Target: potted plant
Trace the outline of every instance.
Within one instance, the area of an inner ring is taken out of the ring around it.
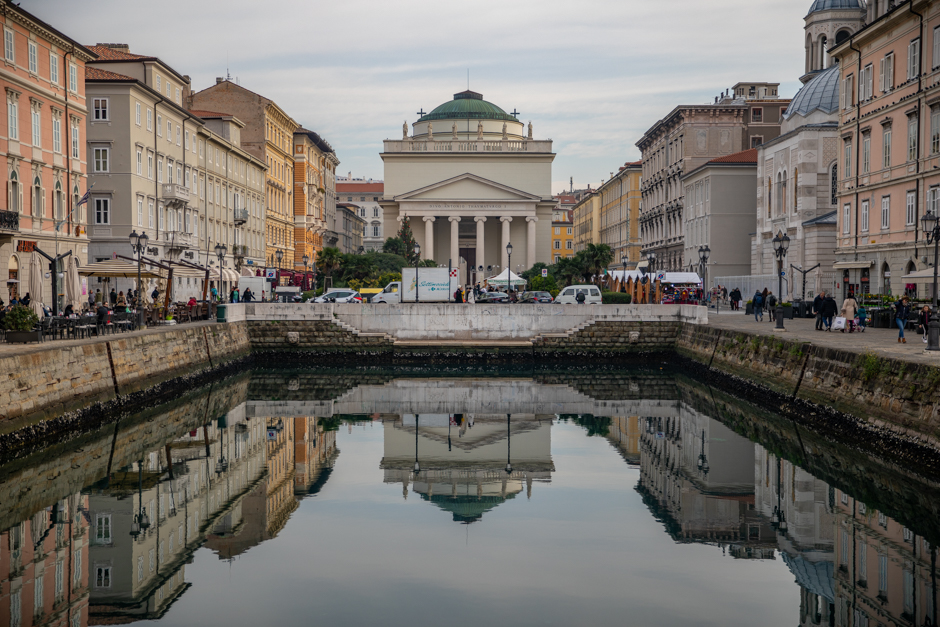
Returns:
[[[42,339],[42,334],[40,330],[35,329],[39,322],[38,316],[29,307],[21,305],[16,305],[7,313],[4,319],[4,326],[6,330],[5,338],[8,343],[17,343],[40,342]]]
[[[793,304],[790,302],[782,302],[783,311],[783,315],[784,319],[793,319],[794,311]]]

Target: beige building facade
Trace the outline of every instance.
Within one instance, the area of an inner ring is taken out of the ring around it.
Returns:
[[[634,269],[640,260],[641,242],[639,235],[638,222],[641,200],[642,162],[628,162],[597,190],[600,195],[600,208],[599,241],[595,242],[608,245],[614,254],[609,269],[622,269],[625,260],[629,269]]]
[[[508,244],[513,243],[512,264],[515,271],[531,267],[536,261],[551,262],[551,230],[552,210],[555,205],[551,191],[553,153],[551,140],[534,140],[531,123],[528,128],[517,117],[482,99],[482,95],[468,90],[419,118],[410,136],[407,122],[403,127],[403,139],[385,141],[381,157],[384,163],[383,223],[389,231],[407,216],[416,239],[422,245],[421,258],[460,265],[462,283],[469,280],[468,270],[472,268],[509,265]]]

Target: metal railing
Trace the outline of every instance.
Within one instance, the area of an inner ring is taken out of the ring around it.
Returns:
[[[19,231],[19,214],[16,212],[0,210],[0,230]]]

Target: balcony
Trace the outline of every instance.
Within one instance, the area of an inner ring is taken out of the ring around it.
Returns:
[[[248,256],[248,246],[244,245],[234,245],[232,248],[232,254],[237,258],[243,258]]]
[[[167,249],[180,249],[178,250],[193,248],[196,244],[196,239],[194,235],[181,231],[169,231],[164,234]]]
[[[249,217],[249,213],[247,209],[234,209],[234,222],[236,226],[240,226],[246,223]]]
[[[4,210],[0,210],[0,231],[8,231],[19,232],[19,213]]]
[[[162,198],[166,204],[188,204],[190,199],[190,191],[184,186],[176,184],[164,184],[162,187]]]

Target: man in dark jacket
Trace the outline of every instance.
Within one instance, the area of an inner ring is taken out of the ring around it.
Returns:
[[[822,314],[827,331],[831,332],[831,328],[834,316],[838,313],[839,308],[835,300],[828,294],[824,299],[822,306]]]
[[[823,324],[822,307],[825,296],[825,292],[822,292],[813,299],[812,310],[815,316],[815,330],[823,330]]]

